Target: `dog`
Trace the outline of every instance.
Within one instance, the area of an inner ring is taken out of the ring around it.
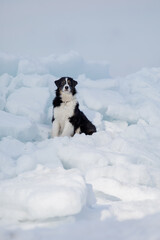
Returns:
[[[56,96],[53,100],[53,107],[52,128],[52,134],[51,132],[52,137],[63,136],[72,136],[76,133],[80,133],[79,134],[83,133],[87,135],[91,135],[96,132],[96,128],[88,119],[85,115],[79,108],[79,104],[76,98],[76,94],[77,92],[75,86],[79,83],[70,77],[63,77],[55,81],[55,85],[57,86],[56,92]]]

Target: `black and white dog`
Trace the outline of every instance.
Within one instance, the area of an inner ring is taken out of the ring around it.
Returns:
[[[52,132],[52,137],[61,136],[72,136],[76,133],[84,133],[88,135],[90,135],[96,132],[96,128],[87,118],[82,111],[79,110],[79,103],[77,102],[76,95],[76,91],[75,87],[78,83],[78,82],[69,77],[63,77],[58,80],[54,81],[57,87],[56,92],[56,96],[53,101],[53,105]]]

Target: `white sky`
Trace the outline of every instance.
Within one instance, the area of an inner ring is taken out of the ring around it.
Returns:
[[[69,0],[0,0],[0,52],[5,52],[18,55],[39,57],[40,56],[47,56],[51,54],[61,54],[66,53],[72,50],[76,51],[87,60],[107,60],[110,64],[110,72],[112,76],[122,76],[136,71],[144,67],[153,67],[160,66],[160,0]]]

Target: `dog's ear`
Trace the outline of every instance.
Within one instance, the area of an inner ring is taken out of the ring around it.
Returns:
[[[73,85],[74,87],[79,83],[77,81],[73,80]]]
[[[60,86],[60,81],[61,83],[60,79],[55,81],[55,85],[59,88]]]

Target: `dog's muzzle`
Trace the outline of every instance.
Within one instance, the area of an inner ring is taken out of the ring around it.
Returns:
[[[68,84],[64,85],[63,89],[61,90],[65,92],[70,92],[71,90],[69,85]]]

